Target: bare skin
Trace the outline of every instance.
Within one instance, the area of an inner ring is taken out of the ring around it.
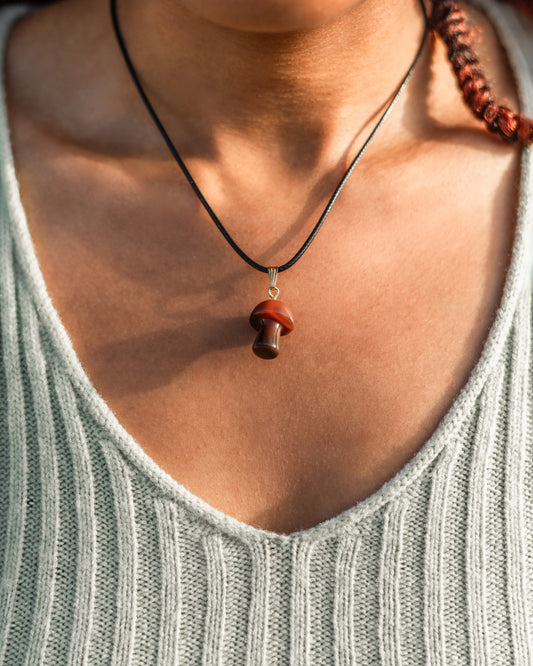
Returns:
[[[441,43],[430,41],[406,92],[353,175],[315,242],[297,265],[279,277],[282,298],[293,307],[297,328],[282,343],[281,357],[269,363],[252,356],[248,314],[265,295],[267,277],[250,269],[229,247],[206,215],[173,161],[132,86],[111,33],[105,0],[67,0],[22,21],[11,34],[6,68],[9,112],[16,166],[31,234],[48,290],[86,372],[120,422],[162,469],[207,503],[248,524],[284,534],[308,528],[347,509],[376,491],[412,458],[439,424],[477,361],[501,297],[514,232],[520,151],[489,136],[463,105]],[[118,0],[121,23],[135,62],[168,130],[207,199],[237,241],[251,256],[266,264],[281,264],[298,249],[384,104],[414,57],[423,28],[416,0],[393,3],[374,0],[290,3],[281,23],[274,1],[250,4],[258,13],[243,15],[240,0],[228,4],[221,15],[219,3]],[[484,15],[474,14],[485,32],[479,48],[499,95],[518,108],[514,81],[503,51]]]

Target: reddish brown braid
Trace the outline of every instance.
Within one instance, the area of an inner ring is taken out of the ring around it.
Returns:
[[[498,104],[495,99],[472,46],[473,42],[473,30],[463,9],[454,0],[433,0],[433,6],[429,24],[442,38],[448,49],[448,55],[465,101],[476,117],[484,121],[490,131],[496,133],[507,142],[533,143],[533,120],[513,111],[507,107]],[[513,4],[521,5],[527,11],[532,11],[533,3],[522,0]]]

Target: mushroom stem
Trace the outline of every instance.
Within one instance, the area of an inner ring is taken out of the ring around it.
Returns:
[[[282,326],[277,321],[270,319],[263,319],[253,346],[253,350],[256,355],[265,359],[271,359],[277,357],[279,353],[279,341]]]

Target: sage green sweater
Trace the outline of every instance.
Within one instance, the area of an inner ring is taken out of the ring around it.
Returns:
[[[533,666],[533,395],[531,316],[533,149],[523,149],[517,230],[502,302],[480,358],[464,388],[430,439],[397,475],[366,500],[315,527],[285,536],[250,527],[212,508],[166,475],[127,433],[90,382],[47,293],[28,230],[13,163],[2,83],[0,102],[0,665],[233,665],[268,666],[295,665],[516,666]],[[517,11],[489,0],[482,0],[499,30],[518,81],[523,108],[533,115],[533,34]],[[0,54],[11,23],[29,8],[20,5],[0,9]]]

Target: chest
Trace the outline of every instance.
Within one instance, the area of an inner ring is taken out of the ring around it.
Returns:
[[[281,341],[281,356],[269,362],[255,357],[250,348],[255,335],[247,320],[254,305],[266,297],[267,277],[248,268],[228,246],[205,215],[160,180],[141,179],[120,168],[71,159],[54,160],[45,176],[28,155],[20,161],[19,180],[33,242],[49,292],[87,374],[123,426],[164,470],[195,494],[230,515],[274,531],[292,531],[314,525],[368,497],[407,463],[430,435],[465,382],[480,353],[500,300],[512,243],[518,162],[516,154],[506,153],[482,166],[473,159],[461,162],[468,174],[451,200],[443,186],[459,165],[429,160],[430,177],[424,181],[410,172],[425,165],[407,166],[392,188],[379,180],[371,189],[365,172],[336,209],[303,259],[279,277],[280,299],[289,303],[295,315],[296,329]],[[248,212],[231,216],[238,235],[257,256],[290,253],[290,243],[276,243],[283,228],[265,224],[270,211],[256,211],[256,226],[250,228]]]

